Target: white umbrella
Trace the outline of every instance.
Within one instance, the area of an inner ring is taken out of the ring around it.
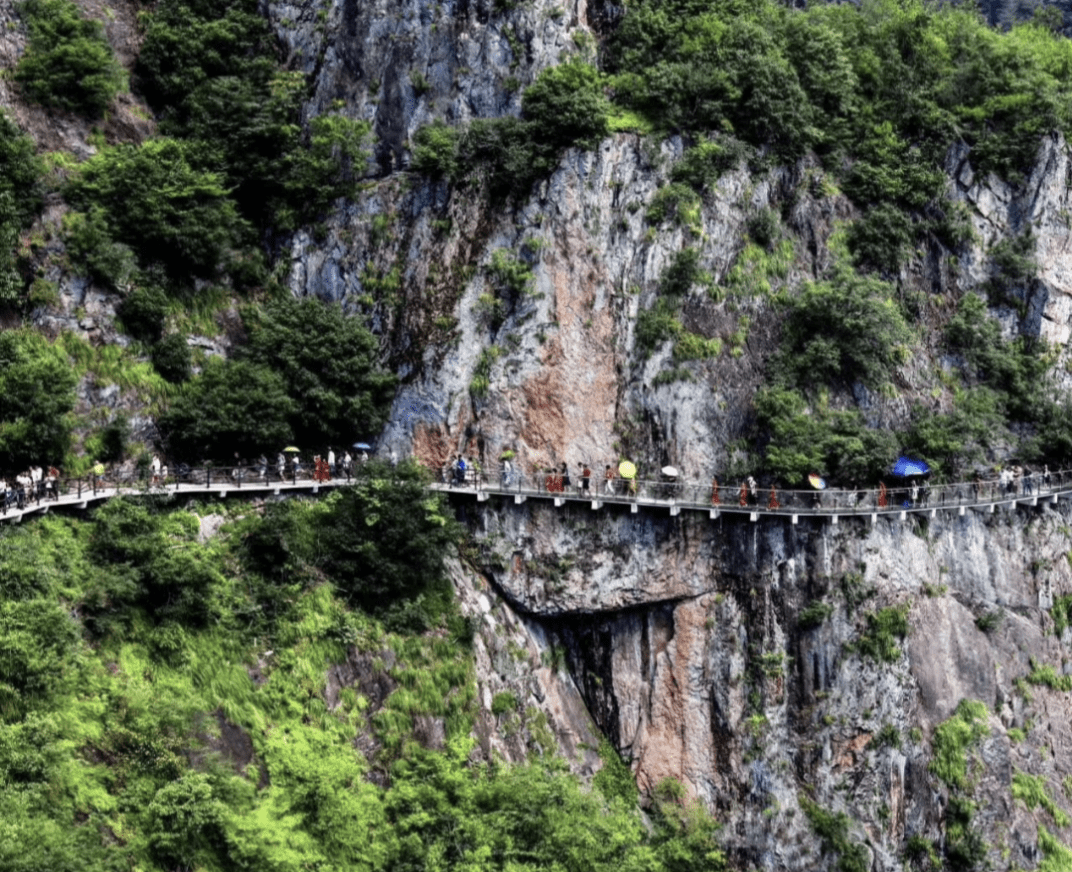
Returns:
[[[679,473],[676,467],[670,466],[666,466],[661,469],[662,474],[668,477],[677,477]]]

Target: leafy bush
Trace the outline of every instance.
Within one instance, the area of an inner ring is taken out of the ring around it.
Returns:
[[[691,332],[683,331],[674,346],[673,357],[675,361],[699,360],[716,358],[722,353],[722,341],[717,338],[706,338]]]
[[[702,140],[687,150],[671,170],[671,179],[675,182],[686,184],[700,193],[714,185],[722,174],[737,167],[747,155],[748,149],[743,143],[731,137],[720,137]]]
[[[69,0],[23,0],[18,10],[27,23],[29,34],[27,49],[15,70],[15,77],[27,99],[40,104],[74,111],[97,119],[104,113],[116,95],[126,85],[125,74],[113,55],[100,23],[83,17],[77,5]]]
[[[857,411],[834,411],[821,407],[810,407],[799,391],[768,388],[759,392],[754,401],[758,426],[766,441],[765,468],[779,480],[790,484],[803,483],[809,474],[818,472],[837,482],[847,485],[875,481],[881,476],[895,457],[898,449],[896,436],[889,431],[868,428],[862,416]]]
[[[865,872],[868,868],[868,853],[863,844],[851,840],[848,833],[849,819],[844,813],[827,811],[805,797],[801,799],[802,808],[814,832],[821,840],[823,853],[834,853],[838,856],[837,867],[838,872]]]
[[[409,621],[432,622],[443,605],[437,601],[446,583],[443,559],[459,533],[441,497],[426,493],[423,472],[416,464],[404,463],[394,467],[372,462],[358,468],[354,486],[339,493],[322,525],[320,542],[322,564],[344,597],[369,612],[383,615],[403,601],[425,596],[428,613],[402,612]]]
[[[120,145],[103,150],[82,165],[80,173],[68,185],[67,195],[73,204],[86,209],[97,207],[104,216],[110,237],[129,243],[143,265],[160,264],[173,276],[212,277],[228,249],[235,243],[241,222],[219,174],[196,169],[190,159],[190,147],[176,140],[163,138],[146,141],[142,146]]]
[[[909,217],[893,205],[883,204],[870,209],[865,216],[850,226],[847,240],[848,246],[858,264],[885,274],[896,274],[907,255],[914,237]]]
[[[91,279],[112,290],[118,290],[125,282],[133,267],[130,249],[126,245],[113,241],[104,210],[98,206],[91,206],[87,213],[75,212],[69,213],[64,220],[66,250],[73,264],[80,267]]]
[[[150,343],[156,342],[162,335],[168,304],[167,298],[163,291],[154,286],[138,287],[124,298],[118,309],[118,313],[125,331],[130,335],[143,342]]]
[[[700,268],[699,253],[694,247],[686,247],[676,253],[670,265],[661,276],[659,288],[661,294],[668,297],[677,298],[686,296],[695,285],[708,282],[710,277]]]
[[[927,462],[935,473],[954,477],[969,469],[972,464],[983,460],[986,450],[1001,440],[1005,427],[1002,398],[998,393],[985,387],[977,387],[970,391],[959,392],[956,397],[953,412],[937,412],[918,405],[913,407],[911,425],[901,438],[905,451]]]
[[[248,334],[248,343],[237,351],[239,358],[279,374],[290,398],[288,418],[291,433],[304,447],[350,444],[354,435],[378,432],[385,422],[394,393],[396,378],[378,366],[378,341],[359,319],[345,315],[340,306],[311,298],[300,300],[287,296],[258,309],[248,309],[242,317]]]
[[[908,604],[900,607],[888,607],[875,612],[868,612],[865,616],[867,626],[853,645],[852,649],[879,662],[893,663],[899,659],[902,653],[896,640],[904,638],[908,632],[907,616],[909,609]]]
[[[179,334],[169,334],[154,345],[151,351],[151,358],[154,368],[165,379],[175,385],[189,380],[191,376],[191,356],[190,349],[184,337]]]
[[[95,513],[95,525],[89,553],[104,570],[94,576],[86,597],[85,608],[89,625],[101,636],[126,626],[136,618],[133,610],[138,610],[155,623],[171,621],[188,626],[203,626],[213,614],[215,593],[224,584],[221,574],[197,543],[197,524],[184,523],[182,517],[171,519],[153,513],[149,507],[131,500],[115,499],[103,504]]]
[[[458,171],[456,153],[461,132],[438,119],[430,124],[422,126],[416,132],[411,143],[411,154],[410,169],[433,178],[454,178]]]
[[[666,340],[678,337],[682,332],[683,328],[677,317],[675,308],[666,298],[659,298],[651,309],[638,312],[635,330],[636,344],[641,351],[648,354],[654,351]]]
[[[797,384],[811,386],[827,383],[851,384],[857,381],[875,388],[887,382],[902,359],[903,349],[911,334],[898,307],[891,298],[892,288],[884,282],[860,276],[844,268],[838,268],[831,280],[807,285],[801,295],[789,303],[783,342],[778,364]]]
[[[982,383],[998,392],[1006,416],[1015,420],[1032,421],[1048,414],[1048,402],[1045,398],[1047,361],[1038,353],[1039,345],[1026,337],[1009,342],[1002,340],[999,323],[990,317],[982,300],[974,294],[966,294],[961,300],[956,313],[947,324],[944,337],[947,347],[963,356],[965,364],[964,373],[970,384]]]
[[[299,72],[283,72],[278,44],[266,17],[260,14],[256,0],[225,0],[210,4],[192,0],[163,0],[142,16],[145,36],[136,67],[136,86],[161,118],[161,132],[188,142],[198,170],[217,173],[244,219],[263,229],[273,226],[290,229],[315,219],[337,198],[353,196],[367,157],[368,124],[333,114],[319,115],[306,125],[302,123],[305,77]]]
[[[603,94],[601,76],[595,68],[576,59],[542,71],[535,82],[525,90],[522,99],[522,116],[532,125],[532,129],[548,147],[556,150],[576,145],[592,149],[608,132],[609,105]]]
[[[236,451],[244,458],[254,457],[263,452],[276,452],[293,440],[292,419],[297,416],[300,406],[291,397],[284,377],[267,366],[247,361],[222,361],[214,359],[207,363],[200,377],[186,384],[183,389],[157,417],[157,426],[168,449],[174,457],[195,463],[214,458],[231,458]]]
[[[42,182],[43,164],[36,156],[34,143],[4,114],[0,111],[0,307],[11,306],[19,301],[25,283],[19,271],[16,251],[19,231],[29,226],[43,205]]]
[[[74,390],[77,379],[65,355],[36,332],[19,330],[0,330],[0,468],[8,470],[28,468],[32,464],[61,464],[69,446],[70,424],[67,416],[74,406]]]
[[[819,626],[827,620],[834,610],[833,606],[816,599],[807,605],[798,615],[798,624],[801,629],[811,629]]]
[[[699,223],[700,199],[694,190],[686,185],[674,182],[660,188],[652,199],[646,214],[647,220],[652,224],[658,226],[668,223],[686,227],[696,227]]]
[[[967,751],[989,733],[987,724],[988,710],[983,702],[965,699],[960,702],[954,714],[935,729],[933,744],[934,756],[929,769],[951,788],[965,789],[968,784],[967,761]]]

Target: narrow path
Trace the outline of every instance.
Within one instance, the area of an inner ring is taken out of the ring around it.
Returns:
[[[874,524],[879,516],[896,516],[903,520],[910,514],[934,518],[938,512],[964,514],[969,510],[993,513],[998,506],[1055,504],[1061,499],[1072,498],[1072,473],[1051,473],[1050,484],[1031,485],[1030,492],[1010,493],[995,482],[958,483],[921,489],[900,486],[887,490],[776,491],[760,487],[755,495],[742,497],[739,489],[683,483],[637,481],[635,493],[598,493],[592,480],[593,491],[585,492],[575,485],[567,490],[548,477],[534,486],[523,482],[456,485],[436,482],[428,486],[433,491],[474,496],[479,503],[495,496],[512,499],[516,505],[531,499],[551,501],[557,506],[578,502],[596,510],[612,505],[628,506],[633,514],[645,510],[666,510],[673,517],[683,511],[704,512],[713,519],[725,514],[748,516],[752,522],[762,517],[783,517],[795,525],[800,517],[820,517],[836,525],[840,517],[869,517]],[[286,493],[316,493],[348,485],[349,480],[341,477],[318,482],[311,479],[266,481],[250,473],[237,482],[226,469],[215,471],[216,481],[204,470],[192,470],[190,481],[150,487],[147,482],[124,484],[107,483],[95,489],[84,481],[65,482],[56,498],[44,496],[27,500],[22,508],[13,505],[0,510],[0,521],[19,522],[26,516],[46,513],[54,508],[84,509],[117,496],[176,496],[226,498],[229,494],[271,496]],[[626,483],[617,480],[619,490]]]

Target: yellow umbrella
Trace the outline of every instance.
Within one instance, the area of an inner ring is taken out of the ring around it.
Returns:
[[[296,453],[300,451],[299,447],[289,446],[283,449],[283,452]]]
[[[631,479],[636,476],[636,467],[631,461],[622,461],[619,466],[619,474],[622,478]]]

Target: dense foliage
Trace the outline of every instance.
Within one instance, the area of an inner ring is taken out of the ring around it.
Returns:
[[[243,218],[262,229],[290,230],[317,217],[338,197],[351,196],[363,168],[369,125],[337,115],[317,116],[304,131],[300,112],[304,89],[304,75],[281,70],[279,48],[266,18],[260,14],[256,0],[227,0],[213,4],[192,0],[162,0],[145,17],[145,37],[136,68],[136,86],[161,118],[161,132],[188,143],[191,162],[200,170],[218,174]]]
[[[101,210],[90,214],[103,216],[107,234],[133,248],[144,268],[158,263],[171,276],[212,278],[225,254],[237,241],[239,217],[219,174],[198,169],[191,162],[192,146],[176,140],[161,138],[148,141],[140,146],[122,145],[102,151],[85,163],[68,187],[67,197],[76,206]]]
[[[601,77],[596,68],[576,60],[544,70],[523,95],[522,118],[477,119],[462,131],[437,122],[422,128],[414,135],[412,169],[434,177],[446,177],[457,183],[479,180],[485,182],[492,197],[525,196],[536,180],[552,171],[562,150],[570,146],[593,147],[609,130],[608,116],[611,106],[603,94]]]
[[[229,361],[213,360],[158,416],[158,426],[173,455],[191,461],[210,459],[252,458],[261,452],[274,453],[294,441],[304,448],[325,452],[329,446],[341,451],[357,437],[380,431],[394,394],[395,378],[377,366],[378,343],[357,319],[346,316],[339,307],[311,298],[299,301],[287,296],[260,309],[250,307],[244,314],[248,340]],[[130,315],[149,338],[158,327],[152,295],[146,292],[130,298],[139,300]],[[182,370],[177,368],[174,381],[181,381]]]
[[[103,114],[119,91],[126,87],[126,76],[113,54],[100,23],[84,17],[76,4],[70,0],[23,0],[18,9],[26,22],[29,35],[27,48],[20,60],[14,75],[28,100],[45,105],[74,111],[95,119]]]
[[[28,330],[2,330],[0,334],[0,470],[26,469],[32,464],[44,465],[62,462],[69,445],[70,425],[68,414],[73,407],[76,378],[69,365],[65,354],[38,334]]]
[[[113,500],[85,521],[51,516],[0,533],[0,867],[24,872],[97,872],[122,869],[303,870],[473,869],[543,870],[564,862],[579,870],[720,870],[725,867],[711,820],[696,807],[660,799],[645,822],[619,772],[589,790],[535,744],[530,764],[473,763],[476,689],[471,651],[451,628],[464,623],[446,600],[428,635],[397,635],[335,595],[365,581],[361,565],[329,566],[321,532],[379,513],[378,524],[399,529],[424,556],[412,562],[393,544],[379,557],[373,536],[361,556],[377,567],[384,558],[398,567],[392,583],[378,587],[381,607],[410,598],[419,578],[442,577],[445,539],[458,535],[442,501],[411,489],[412,471],[403,471],[399,490],[392,493],[383,468],[368,473],[355,493],[276,504],[261,516],[247,504],[205,507],[203,514],[232,512],[220,534],[203,541],[198,513],[144,502]],[[353,687],[328,691],[328,668],[351,657],[377,660],[389,694],[373,704]],[[442,750],[430,750],[415,742],[418,719],[443,719],[446,741]]]
[[[241,359],[276,370],[284,379],[288,395],[298,404],[298,411],[290,420],[295,440],[304,445],[334,445],[339,448],[349,444],[357,436],[378,433],[385,421],[396,383],[395,376],[377,367],[378,341],[358,319],[346,315],[338,305],[324,303],[314,298],[299,300],[286,296],[260,309],[248,309],[244,319],[249,339],[240,352]]]
[[[4,114],[0,113],[0,307],[8,307],[18,302],[25,283],[18,269],[17,246],[19,232],[30,225],[43,204],[42,165],[35,153],[34,143]]]

